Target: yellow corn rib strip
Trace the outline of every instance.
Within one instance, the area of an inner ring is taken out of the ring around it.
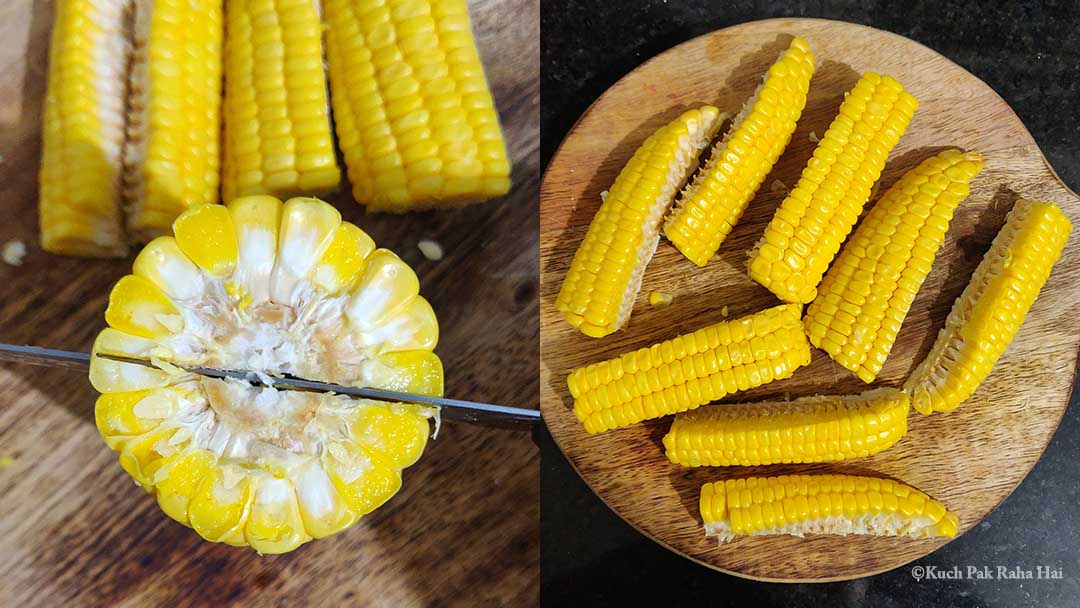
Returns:
[[[554,305],[569,323],[586,335],[599,338],[622,328],[629,319],[645,270],[658,245],[660,224],[677,191],[696,166],[698,155],[719,129],[719,111],[710,105],[686,112],[651,135],[637,150],[618,176],[593,219],[569,269]]]
[[[224,136],[222,190],[223,200],[230,201],[240,196],[267,194],[283,199],[300,195],[325,195],[339,187],[340,175],[332,138],[326,78],[323,65],[322,33],[317,0],[230,0],[226,5]]]
[[[887,157],[906,129],[918,105],[916,99],[906,92],[901,84],[890,77],[868,72],[858,82],[841,105],[839,113],[821,139],[795,187],[784,200],[759,241],[751,251],[748,266],[750,277],[787,302],[808,303],[815,298],[817,285],[859,216],[875,182],[879,178]]]
[[[91,0],[57,0],[51,43],[48,78],[42,128],[43,146],[40,176],[40,218],[42,247],[51,253],[86,256],[122,256],[127,252],[122,230],[120,181],[124,136],[125,76],[131,53],[124,26],[130,4],[126,2]]]
[[[472,33],[466,0],[388,0],[380,3],[357,0],[324,0],[327,55],[334,119],[355,199],[372,211],[402,212],[424,208],[458,206],[507,194],[510,187],[510,163],[498,121],[498,117]]]
[[[909,400],[905,393],[896,389],[887,388],[869,391],[859,395],[806,397],[789,402],[773,402],[739,405],[724,404],[705,407],[678,415],[663,440],[667,457],[672,463],[687,466],[751,466],[784,463],[809,463],[839,461],[870,456],[890,447],[906,434]]]
[[[773,477],[752,477],[707,483],[701,489],[699,507],[707,536],[717,537],[721,543],[733,541],[737,536],[788,535],[802,536],[810,534],[900,536],[914,538],[955,537],[959,528],[958,518],[940,503],[923,493],[897,481],[860,476],[838,475],[784,475]]]
[[[762,85],[744,107],[721,142],[714,147],[707,163],[694,181],[682,191],[673,214],[664,225],[664,234],[686,257],[699,266],[704,266],[717,250],[742,215],[750,201],[790,140],[805,104],[810,81],[814,68],[814,59],[805,40],[796,37],[769,70]]]
[[[1070,220],[1052,203],[1021,200],[1016,203],[965,290],[954,304],[943,328],[929,354],[907,381],[904,388],[911,398],[913,407],[923,414],[953,410],[969,397],[986,377],[1018,331],[1062,251],[1072,228]]]
[[[736,320],[717,323],[691,333],[605,361],[574,370],[568,377],[567,383],[574,400],[574,412],[589,433],[596,433],[695,408],[730,394],[791,376],[796,369],[810,362],[810,349],[800,322],[801,306],[788,304],[774,307]]]
[[[135,49],[130,78],[130,101],[125,152],[125,194],[128,204],[127,228],[135,241],[144,241],[169,232],[172,222],[190,204],[218,202],[220,121],[222,69],[222,2],[213,0],[136,0],[134,33]]]
[[[984,168],[981,154],[950,149],[928,159],[906,174],[881,197],[846,244],[820,285],[817,296],[809,307],[804,321],[810,341],[865,382],[871,383],[880,372],[919,289],[929,272],[957,205],[969,195],[969,182]]]

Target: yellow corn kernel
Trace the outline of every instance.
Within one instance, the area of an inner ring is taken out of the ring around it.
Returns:
[[[149,280],[133,275],[127,275],[120,280],[110,294],[109,303],[105,315],[109,325],[125,333],[146,338],[158,338],[174,333],[169,326],[168,318],[176,319],[182,324],[179,311],[168,298]]]
[[[969,193],[969,183],[983,168],[982,155],[950,149],[926,160],[895,183],[873,207],[848,241],[820,285],[817,296],[808,309],[804,322],[811,344],[825,351],[836,361],[868,383],[873,381],[882,368],[917,292],[930,270],[937,252],[943,242],[955,208]]]
[[[706,264],[741,217],[747,206],[790,140],[805,104],[810,81],[814,68],[814,60],[805,39],[796,37],[767,73],[763,83],[743,108],[725,136],[713,149],[707,162],[694,181],[683,189],[672,215],[664,224],[664,234],[686,257],[700,267]]]
[[[364,231],[352,224],[346,222],[339,225],[329,247],[312,272],[312,279],[315,284],[329,293],[335,294],[349,287],[349,282],[355,277],[361,275],[367,259],[375,249],[375,243]]]
[[[771,402],[741,405],[714,405],[677,415],[663,442],[669,461],[684,466],[751,466],[784,463],[808,463],[837,461],[867,457],[890,447],[906,434],[909,400],[904,392],[894,389],[876,389],[859,395],[806,397],[790,402]]]
[[[695,167],[698,154],[709,142],[719,127],[719,111],[711,105],[695,110],[690,110],[657,131],[642,144],[619,174],[596,214],[572,262],[555,303],[556,308],[570,324],[590,337],[603,337],[623,327],[628,320],[647,265],[656,249],[661,221],[677,191]]]
[[[836,117],[820,141],[794,189],[786,197],[750,254],[748,266],[750,277],[787,302],[808,303],[816,297],[818,284],[844,240],[848,236],[880,175],[887,157],[907,127],[919,103],[894,79],[868,71],[847,95]]]
[[[574,413],[591,434],[695,408],[733,393],[788,377],[798,368],[810,362],[810,349],[800,323],[801,306],[788,304],[779,306],[735,320],[721,322],[658,344],[625,354],[620,357],[574,370],[568,377],[567,383],[574,400]]]
[[[955,302],[943,328],[929,354],[907,381],[904,388],[911,398],[913,407],[921,413],[953,410],[969,397],[986,377],[1018,331],[1062,251],[1072,228],[1071,222],[1055,204],[1018,200],[963,293]]]
[[[212,275],[220,277],[231,276],[235,270],[238,256],[238,242],[228,209],[222,205],[212,204],[198,204],[188,208],[174,222],[173,229],[178,246],[194,263]]]

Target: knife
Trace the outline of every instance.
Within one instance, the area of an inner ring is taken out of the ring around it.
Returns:
[[[538,410],[405,393],[380,389],[355,387],[291,377],[271,376],[274,388],[285,390],[300,390],[332,393],[382,401],[392,401],[437,406],[445,409],[441,413],[448,419],[497,426],[516,427],[529,426],[541,418]],[[0,343],[0,361],[86,370],[89,366],[92,354],[40,347],[5,344]],[[254,373],[197,366],[177,366],[188,372],[214,378],[235,378],[257,385],[265,385]],[[98,354],[93,356],[118,362],[156,368],[152,362],[143,359],[105,354]]]

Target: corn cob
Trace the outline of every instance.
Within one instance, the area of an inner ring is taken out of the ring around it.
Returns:
[[[791,535],[801,537],[808,534],[903,536],[914,538],[955,537],[959,527],[958,518],[941,504],[915,489],[895,481],[870,477],[842,475],[784,475],[773,477],[753,477],[708,483],[702,487],[699,506],[707,536],[717,537],[721,543],[732,541],[736,536]]]
[[[784,463],[808,463],[837,461],[867,457],[890,447],[906,434],[909,400],[904,392],[894,389],[876,389],[859,395],[806,397],[789,402],[710,406],[678,415],[663,440],[667,457],[672,463],[687,466],[751,466]]]
[[[59,0],[56,4],[56,16],[50,51],[50,62],[43,120],[43,152],[40,176],[40,218],[42,247],[52,253],[89,256],[121,256],[127,253],[121,223],[120,182],[124,133],[125,75],[132,50],[124,32],[125,19],[130,7],[127,3],[103,0]]]
[[[718,323],[688,334],[605,361],[574,370],[568,377],[568,387],[574,399],[574,412],[589,433],[595,433],[695,408],[733,393],[788,377],[798,368],[810,362],[810,350],[799,320],[801,307],[797,305],[781,305],[735,320]]]
[[[372,211],[402,212],[421,208],[454,206],[504,195],[510,188],[510,165],[491,95],[472,33],[465,0],[389,0],[380,3],[355,0],[325,0],[326,43],[334,119],[355,199]]]
[[[569,323],[590,337],[603,337],[623,327],[628,320],[647,265],[658,245],[660,223],[678,189],[695,167],[698,154],[708,143],[719,128],[719,111],[713,106],[704,106],[700,109],[688,111],[658,130],[643,143],[620,173],[603,201],[574,257],[554,305]]]
[[[129,206],[127,220],[128,235],[136,241],[145,241],[168,231],[172,222],[189,204],[218,202],[220,117],[222,66],[222,3],[214,0],[192,0],[185,2],[166,0],[135,0],[134,35],[134,54],[129,79],[129,104],[124,181],[125,197]]]
[[[1071,222],[1055,204],[1020,200],[1015,205],[963,293],[954,303],[946,322],[929,354],[904,385],[915,409],[924,414],[953,410],[968,398],[986,377],[1018,331],[1065,245],[1072,228]]]
[[[887,157],[909,124],[918,103],[895,79],[868,71],[860,80],[841,105],[839,113],[819,142],[798,183],[785,199],[750,254],[748,266],[750,277],[787,302],[807,303],[815,298],[818,283],[855,223],[881,172]]]
[[[331,130],[326,79],[323,66],[322,31],[319,19],[318,0],[230,0],[226,5],[224,136],[222,189],[223,201],[254,194],[269,194],[279,197],[302,194],[323,195],[336,190],[340,179]]]
[[[706,264],[741,217],[750,201],[790,140],[805,104],[810,80],[814,70],[814,61],[806,41],[796,37],[768,72],[763,83],[733,122],[727,134],[713,149],[706,164],[692,183],[682,190],[673,214],[665,223],[664,234],[686,257],[700,267]]]
[[[418,293],[418,282],[410,268],[351,223],[342,222],[333,206],[311,199],[293,199],[284,204],[268,195],[238,198],[229,205],[194,205],[174,222],[175,236],[156,237],[135,259],[134,274],[122,278],[111,293],[105,320],[110,324],[96,339],[93,352],[133,356],[159,361],[160,370],[92,357],[90,380],[101,395],[95,409],[97,426],[107,444],[120,453],[120,465],[157,500],[163,511],[211,541],[251,547],[262,553],[281,553],[346,528],[390,498],[401,486],[401,470],[417,460],[425,445],[434,408],[358,400],[336,395],[258,388],[241,381],[212,379],[185,372],[167,363],[250,370],[267,375],[288,374],[356,386],[366,386],[431,395],[442,395],[442,365],[433,351],[439,330],[430,305]]]
[[[824,278],[804,320],[810,343],[828,353],[833,359],[868,383],[873,381],[883,366],[918,290],[931,269],[936,253],[942,244],[955,208],[969,193],[969,183],[984,167],[981,155],[952,149],[928,159],[902,177],[871,209]]]

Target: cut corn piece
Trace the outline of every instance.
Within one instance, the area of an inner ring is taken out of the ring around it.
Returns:
[[[603,337],[623,327],[629,319],[646,267],[657,247],[661,220],[671,204],[675,194],[696,166],[697,157],[719,129],[719,111],[710,105],[688,111],[658,130],[641,145],[616,179],[592,221],[585,236],[574,257],[555,304],[567,322],[588,336]]]
[[[164,0],[134,0],[134,53],[129,79],[129,104],[124,162],[124,190],[128,205],[127,226],[130,239],[143,242],[168,232],[173,221],[189,204],[218,202],[220,118],[222,70],[222,2],[212,0],[191,0],[183,2]]]
[[[959,528],[958,518],[940,503],[915,489],[893,480],[844,475],[785,475],[773,477],[752,477],[708,483],[702,487],[699,506],[707,536],[717,537],[721,543],[733,541],[737,536],[788,535],[801,537],[811,534],[897,536],[914,538],[955,537]]]
[[[787,196],[766,228],[763,236],[749,253],[749,276],[786,302],[808,303],[813,300],[823,275],[858,218],[874,184],[879,178],[887,157],[906,129],[919,103],[894,79],[868,71],[859,81],[842,103],[838,114],[815,149],[796,186]]]
[[[735,320],[718,323],[688,334],[605,361],[574,370],[566,381],[574,400],[574,412],[589,433],[595,433],[695,408],[733,393],[788,377],[798,368],[810,362],[810,348],[800,323],[801,306],[788,304],[775,307]]]
[[[904,389],[911,397],[913,408],[924,414],[954,410],[968,398],[986,377],[1018,331],[1064,247],[1072,228],[1071,222],[1056,205],[1050,203],[1019,200],[1009,214],[1004,225],[974,273],[970,282],[954,305],[929,354],[905,383]]]
[[[808,463],[838,461],[870,456],[893,445],[906,434],[909,400],[904,392],[894,389],[876,389],[859,395],[806,397],[789,402],[771,402],[751,404],[709,406],[678,415],[663,440],[668,460],[684,466],[751,466],[784,463]]]
[[[126,1],[58,0],[55,11],[42,129],[42,161],[40,173],[40,218],[42,247],[51,253],[86,256],[121,256],[127,253],[121,218],[121,178],[123,157],[125,96],[125,77],[132,49],[125,32],[125,19],[130,7]]]
[[[694,180],[684,188],[675,205],[675,210],[664,226],[664,234],[686,257],[700,267],[706,264],[741,217],[747,206],[790,140],[805,104],[810,81],[814,68],[814,60],[805,39],[796,37],[767,73],[764,81],[733,122],[727,134],[713,149],[707,162]]]
[[[981,154],[950,149],[928,159],[897,181],[872,208],[847,243],[819,286],[817,296],[808,308],[804,323],[811,343],[829,354],[833,359],[868,383],[873,381],[883,366],[918,290],[929,273],[937,252],[942,244],[955,208],[969,193],[969,182],[984,168]]]
[[[456,206],[501,196],[510,190],[510,164],[491,94],[473,37],[466,0],[393,0],[375,3],[352,0],[324,0],[327,58],[335,124],[355,199],[372,211],[403,212],[422,208]]]
[[[94,353],[132,356],[160,362],[161,370],[92,357],[90,382],[102,394],[96,406],[96,424],[107,445],[120,452],[121,467],[156,497],[163,511],[211,541],[246,546],[263,553],[285,553],[310,540],[339,532],[392,497],[401,484],[401,470],[417,461],[424,449],[435,408],[355,399],[338,395],[260,388],[241,381],[212,379],[188,373],[170,364],[247,370],[270,376],[291,375],[353,386],[363,386],[441,396],[443,368],[433,350],[438,338],[437,322],[410,268],[340,216],[330,205],[313,199],[294,199],[284,204],[268,195],[239,198],[229,205],[193,205],[174,221],[175,236],[158,237],[136,258],[135,274],[122,278],[111,295],[106,328],[95,342]]]
[[[225,4],[226,29],[224,70],[225,76],[222,195],[224,202],[246,195],[265,194],[281,197],[300,195],[325,195],[337,189],[340,177],[331,130],[318,0],[231,0]]]

